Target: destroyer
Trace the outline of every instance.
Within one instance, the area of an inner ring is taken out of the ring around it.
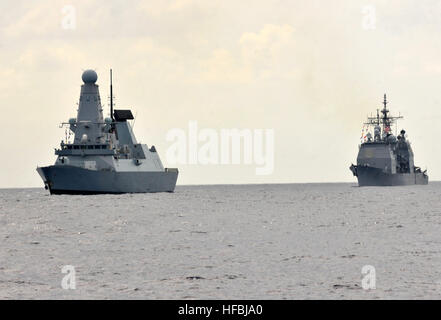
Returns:
[[[363,141],[359,147],[359,151],[357,159],[357,165],[351,165],[350,169],[357,178],[359,186],[387,186],[410,185],[418,184],[423,185],[428,184],[428,177],[425,170],[423,173],[419,167],[414,166],[414,158],[412,149],[410,143],[406,138],[405,131],[401,130],[400,134],[396,136],[392,134],[391,126],[402,116],[394,117],[388,115],[387,102],[385,93],[381,115],[378,109],[376,117],[368,117],[368,121],[365,123],[367,134],[364,136],[364,127],[362,137]],[[374,130],[374,136],[368,131],[372,126]]]
[[[148,148],[146,144],[141,144],[137,142],[133,133],[132,127],[128,121],[134,119],[130,110],[113,110],[112,70],[111,72],[110,95],[110,117],[104,119],[101,104],[98,85],[95,84],[98,77],[94,70],[86,70],[82,76],[83,83],[81,90],[77,118],[73,118],[61,125],[66,125],[66,139],[61,142],[60,148],[55,150],[57,157],[54,165],[36,168],[50,194],[81,194],[116,193],[173,192],[177,181],[178,169],[165,169],[154,146]],[[69,142],[69,137],[73,133],[73,142]]]

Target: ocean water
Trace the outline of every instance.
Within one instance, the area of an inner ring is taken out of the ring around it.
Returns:
[[[353,184],[318,184],[178,186],[175,193],[80,196],[51,196],[43,189],[28,189],[0,190],[0,299],[406,299],[441,299],[441,182],[424,186],[390,187],[357,187]],[[369,264],[375,268],[375,290],[362,289],[362,267]],[[71,264],[75,269],[75,289],[62,289],[62,267]]]

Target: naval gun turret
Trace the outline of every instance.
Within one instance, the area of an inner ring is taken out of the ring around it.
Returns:
[[[98,76],[94,70],[86,70],[82,76],[83,83],[81,90],[77,118],[72,118],[66,123],[61,124],[66,127],[66,139],[61,142],[60,148],[55,150],[57,158],[53,166],[37,167],[38,172],[43,180],[46,189],[50,190],[51,194],[80,194],[115,193],[173,192],[177,181],[178,170],[174,168],[164,168],[155,147],[148,148],[146,144],[138,144],[129,121],[134,119],[132,112],[126,109],[113,110],[113,85],[111,79],[110,118],[103,118],[103,109],[100,98],[99,88],[96,83]],[[68,135],[73,135],[73,141],[69,141]]]
[[[388,186],[403,185],[428,184],[428,178],[427,173],[414,165],[414,155],[409,141],[407,140],[405,131],[401,130],[399,135],[395,136],[392,132],[392,125],[396,123],[403,116],[390,116],[387,107],[388,102],[385,93],[383,103],[383,109],[377,111],[376,117],[369,117],[365,125],[368,131],[370,127],[374,127],[374,138],[369,131],[365,136],[363,131],[362,138],[363,140],[359,148],[359,152],[357,158],[357,165],[351,165],[350,169],[357,178],[359,186]]]

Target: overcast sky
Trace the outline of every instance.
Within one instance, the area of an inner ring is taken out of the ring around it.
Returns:
[[[441,114],[441,1],[353,1],[269,0],[261,1],[171,0],[167,1],[77,0],[71,2],[52,0],[1,0],[0,5],[0,151],[0,187],[34,187],[43,185],[34,168],[55,162],[54,150],[64,136],[64,129],[59,129],[58,124],[75,116],[80,89],[82,71],[91,67],[97,71],[102,101],[107,103],[109,78],[108,69],[113,67],[116,108],[130,107],[137,116],[134,132],[140,142],[156,146],[165,166],[176,167],[166,162],[166,152],[171,144],[165,137],[172,128],[188,129],[189,121],[197,121],[199,128],[226,129],[273,129],[275,145],[273,174],[255,175],[255,165],[180,165],[178,184],[344,182],[356,181],[348,168],[356,159],[363,120],[381,106],[383,93],[387,92],[392,113],[400,113],[406,118],[399,122],[399,129],[405,128],[414,149],[416,165],[427,168],[430,180],[441,179],[441,147],[438,130]],[[75,28],[66,28],[66,6],[72,4],[75,11]]]

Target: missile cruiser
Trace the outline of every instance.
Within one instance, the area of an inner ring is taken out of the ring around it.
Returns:
[[[359,151],[357,159],[357,165],[351,164],[350,169],[354,176],[358,177],[358,186],[392,186],[415,185],[427,185],[428,181],[427,170],[423,171],[418,167],[414,166],[414,157],[410,142],[407,140],[407,136],[405,130],[401,130],[399,135],[393,135],[391,128],[394,123],[403,116],[394,117],[389,116],[387,106],[386,94],[384,94],[383,107],[381,111],[377,109],[377,115],[373,117],[369,117],[363,128],[362,135],[362,142],[359,147]],[[373,127],[373,138],[369,129]]]
[[[61,141],[60,148],[55,150],[57,157],[54,165],[36,168],[43,181],[45,186],[52,194],[81,194],[170,192],[174,191],[178,175],[178,168],[164,168],[156,149],[137,142],[129,121],[134,119],[132,112],[128,110],[114,110],[113,99],[112,70],[110,70],[110,117],[104,119],[98,86],[96,82],[98,78],[97,73],[93,70],[86,70],[82,75],[83,84],[81,90],[76,119],[72,118],[66,123],[62,123],[66,130],[66,139]],[[69,140],[72,135],[73,141]]]

